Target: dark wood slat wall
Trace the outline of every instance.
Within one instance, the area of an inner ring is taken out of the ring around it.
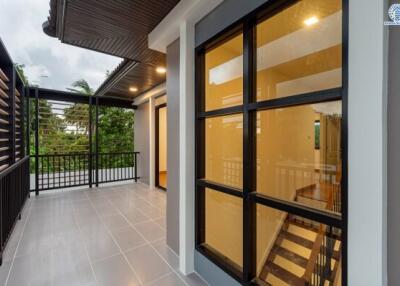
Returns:
[[[123,77],[116,80],[111,76],[98,90],[96,94],[117,96],[127,98],[132,98],[165,81],[165,75],[156,73],[155,68],[159,66],[165,67],[166,63],[165,54],[148,49],[148,35],[159,23],[177,4],[180,0],[166,0],[162,1],[154,0],[143,1],[137,0],[122,0],[118,1],[98,0],[50,0],[50,14],[47,21],[44,25],[44,30],[48,35],[59,38],[63,42],[80,47],[120,57],[137,64]],[[136,86],[138,91],[134,93],[129,92],[129,86]],[[125,60],[117,69],[114,75],[118,76],[118,72],[125,63]]]
[[[24,127],[23,100],[25,89],[24,84],[16,70],[14,65],[2,41],[0,39],[0,173],[18,161],[24,158],[25,154],[24,143]]]

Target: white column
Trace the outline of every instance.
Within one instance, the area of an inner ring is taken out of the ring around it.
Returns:
[[[387,226],[386,206],[387,202],[387,151],[387,57],[387,29],[383,24],[387,11],[384,1],[350,0],[349,5],[349,63],[348,142],[349,166],[348,191],[349,195],[348,202],[348,285],[381,286],[387,286],[387,268],[386,264],[387,254],[386,246]]]
[[[155,139],[155,99],[152,95],[150,98],[149,96],[149,149],[149,188],[153,189],[154,188],[155,188]]]
[[[179,176],[180,180],[179,184],[180,188],[179,203],[179,217],[180,259],[180,271],[186,275],[194,271],[194,196],[195,191],[194,186],[194,159],[195,161],[194,151],[195,136],[194,107],[194,23],[183,22],[180,27],[180,83],[179,104],[180,108],[179,127],[180,167]]]

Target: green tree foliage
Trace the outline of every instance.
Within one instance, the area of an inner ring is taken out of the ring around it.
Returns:
[[[89,108],[88,104],[74,104],[69,107],[65,108],[63,114],[55,111],[55,104],[45,100],[39,100],[39,154],[84,153],[88,154],[89,148]],[[113,107],[99,107],[99,153],[110,153],[129,152],[134,151],[133,140],[133,134],[134,114],[132,110]],[[90,96],[95,93],[86,80],[80,79],[71,85],[70,91]],[[30,105],[30,122],[25,123],[30,125],[30,155],[35,154],[34,131],[36,127],[35,119],[35,106],[33,100]],[[64,166],[64,162],[43,161],[39,164],[44,170],[55,171],[61,171],[66,167],[58,167],[59,165]],[[19,74],[26,85],[29,85],[29,81],[24,72],[24,65],[17,65],[16,67]],[[132,166],[130,160],[120,160],[112,163],[111,167],[117,167]],[[70,167],[67,163],[67,170],[77,170],[78,167],[73,164]],[[31,170],[34,170],[34,162],[32,159],[31,166]],[[93,107],[92,122],[95,122]],[[92,133],[94,137],[94,126],[93,127]]]

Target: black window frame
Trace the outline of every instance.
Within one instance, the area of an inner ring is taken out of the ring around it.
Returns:
[[[342,0],[342,87],[296,95],[288,97],[257,101],[256,96],[256,29],[256,25],[302,0],[279,0],[277,1],[268,1],[252,12],[237,21],[197,47],[195,51],[195,249],[206,257],[236,280],[243,285],[263,285],[267,284],[257,278],[256,267],[256,208],[257,204],[304,217],[326,225],[340,228],[342,232],[342,285],[347,285],[347,263],[348,251],[347,247],[348,223],[348,5],[348,0]],[[336,101],[340,99],[342,103],[341,138],[342,162],[342,174],[341,189],[342,211],[341,215],[332,214],[293,202],[285,201],[256,192],[256,117],[257,111],[315,103]],[[205,119],[213,117],[233,114],[243,114],[243,188],[239,189],[206,180],[205,175]],[[206,52],[243,32],[243,101],[242,105],[207,111],[205,109],[205,56]],[[243,199],[243,269],[224,255],[205,243],[205,188]]]

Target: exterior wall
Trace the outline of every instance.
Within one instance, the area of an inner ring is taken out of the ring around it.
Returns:
[[[179,253],[179,62],[180,52],[178,39],[167,47],[167,95],[167,116],[168,120],[167,127],[167,152],[168,156],[167,165],[168,174],[167,199],[167,244],[177,253]]]
[[[149,144],[149,107],[147,102],[143,104],[139,105],[135,112],[134,137],[134,141],[135,151],[140,152],[138,156],[138,174],[141,178],[140,181],[146,184],[149,184]]]
[[[244,16],[268,1],[269,0],[254,0],[250,1],[246,0],[226,0],[196,24],[195,30],[195,45],[197,46],[203,43],[210,38]]]
[[[398,220],[400,217],[400,210],[398,202],[400,202],[400,178],[399,174],[400,166],[400,154],[399,150],[400,144],[400,130],[399,126],[400,118],[400,83],[399,79],[400,75],[400,27],[395,27],[390,28],[389,41],[389,75],[388,98],[388,285],[397,285],[400,280],[400,273],[397,268],[400,264],[400,227]]]

